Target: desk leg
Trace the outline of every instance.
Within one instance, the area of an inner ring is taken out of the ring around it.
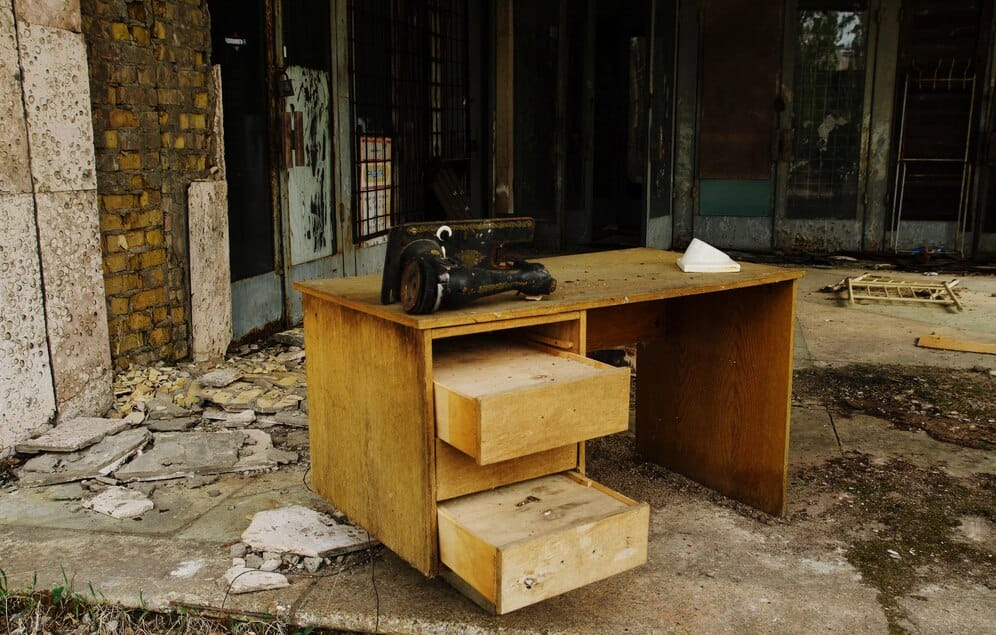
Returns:
[[[729,496],[771,514],[783,515],[785,508],[792,366],[795,281],[666,300],[664,336],[639,346],[637,358],[637,448],[643,456]]]

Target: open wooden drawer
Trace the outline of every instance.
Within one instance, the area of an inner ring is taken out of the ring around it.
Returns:
[[[433,357],[437,437],[471,456],[481,466],[548,450],[627,429],[629,405],[629,369],[613,367],[575,354],[519,341],[511,337],[497,338],[467,337],[437,342]]]
[[[650,506],[635,502],[572,471],[546,476],[439,503],[437,509],[441,562],[450,569],[449,578],[456,576],[455,584],[483,606],[501,615],[646,563]]]

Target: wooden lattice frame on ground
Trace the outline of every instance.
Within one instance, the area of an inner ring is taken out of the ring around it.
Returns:
[[[953,290],[959,280],[932,282],[910,281],[866,273],[853,278],[847,278],[848,300],[852,304],[857,300],[877,300],[941,304],[946,305],[953,305],[962,311],[963,307]]]

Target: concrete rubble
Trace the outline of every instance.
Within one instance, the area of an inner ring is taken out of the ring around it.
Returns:
[[[123,431],[107,437],[84,451],[66,454],[45,453],[28,460],[18,473],[19,483],[24,486],[41,486],[90,479],[109,474],[128,458],[136,453],[151,437],[150,433],[142,427]]]
[[[246,567],[242,564],[234,564],[218,581],[220,587],[228,593],[235,594],[240,594],[259,591],[287,588],[291,585],[285,575],[275,572],[267,572]]]
[[[119,519],[127,519],[136,518],[153,509],[154,505],[153,501],[140,492],[128,488],[117,486],[111,486],[82,503],[84,508]]]
[[[74,452],[92,445],[98,442],[106,436],[115,434],[128,427],[128,422],[118,419],[110,419],[90,417],[81,417],[62,422],[38,436],[19,444],[15,448],[16,452],[31,454],[42,452],[54,452],[65,453]]]
[[[257,513],[242,535],[242,542],[253,550],[266,553],[291,554],[307,558],[322,558],[366,549],[376,544],[364,531],[353,526],[338,523],[331,517],[299,505],[293,505]]]

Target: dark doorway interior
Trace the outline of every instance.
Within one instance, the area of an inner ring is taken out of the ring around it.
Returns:
[[[616,245],[641,245],[641,222],[645,203],[646,157],[646,121],[650,59],[651,2],[647,0],[633,0],[622,3],[599,0],[597,4],[595,34],[593,163],[592,242]]]
[[[208,0],[212,26],[212,63],[221,65],[224,108],[225,152],[229,199],[229,227],[232,281],[237,281],[274,270],[274,209],[271,194],[268,149],[268,120],[266,96],[264,0]]]

